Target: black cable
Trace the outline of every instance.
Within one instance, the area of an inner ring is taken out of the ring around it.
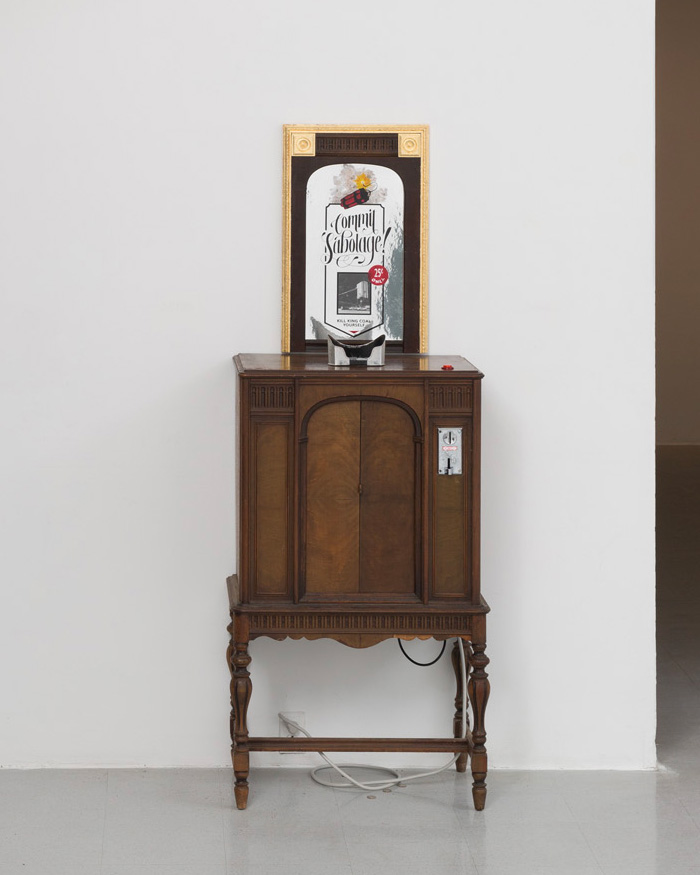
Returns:
[[[424,663],[418,662],[409,656],[404,649],[401,638],[397,638],[398,643],[402,653],[409,661],[415,665],[419,666],[424,667],[430,666],[436,663],[443,655],[445,651],[447,642],[446,638],[443,642],[443,645],[441,650],[437,657],[430,662]]]

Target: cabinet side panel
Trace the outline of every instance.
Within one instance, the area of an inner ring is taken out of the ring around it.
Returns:
[[[465,515],[464,476],[437,476],[435,497],[435,573],[433,591],[435,596],[452,595],[465,595],[465,546],[464,539]]]
[[[417,512],[416,489],[420,487],[416,480],[416,446],[413,422],[405,410],[393,404],[373,401],[362,401],[361,447],[360,554],[360,592],[368,593],[414,594],[417,589],[417,566],[416,555],[419,550],[418,538],[420,527]]]
[[[471,493],[470,498],[471,518],[471,596],[473,601],[478,602],[480,598],[480,540],[481,468],[481,381],[475,381],[474,388],[474,405],[473,428],[470,463],[471,479]]]
[[[254,548],[253,591],[255,596],[287,596],[291,588],[290,561],[290,453],[292,425],[291,421],[255,421],[253,425],[253,436],[254,518]]]
[[[359,496],[360,444],[360,402],[341,402],[328,404],[314,412],[309,421],[306,450],[305,515],[305,536],[302,550],[305,557],[305,578],[301,584],[307,596],[318,595],[358,593],[359,587]]]
[[[433,597],[470,597],[469,535],[470,531],[469,493],[472,467],[471,448],[471,421],[445,415],[431,422],[431,457],[433,552],[431,593]],[[438,449],[437,441],[437,426],[453,426],[463,428],[462,453],[462,475],[437,474]]]
[[[248,382],[239,375],[237,381],[237,403],[236,452],[237,462],[236,471],[237,509],[238,513],[237,534],[237,565],[240,600],[245,603],[250,600],[250,568],[251,564],[250,545],[250,488],[251,482],[249,453],[250,429],[248,402]]]

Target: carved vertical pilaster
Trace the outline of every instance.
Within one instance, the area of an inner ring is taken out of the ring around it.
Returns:
[[[490,691],[490,686],[485,668],[489,663],[489,659],[485,654],[486,643],[472,643],[469,649],[470,678],[468,684],[468,693],[472,708],[474,724],[472,730],[473,747],[471,757],[471,764],[473,779],[473,796],[475,810],[484,810],[486,797],[487,754],[485,745],[486,735],[484,723],[485,711]]]
[[[466,692],[463,688],[461,662],[459,648],[464,647],[464,643],[460,638],[454,642],[451,654],[451,660],[456,679],[457,691],[455,699],[455,713],[453,721],[453,734],[455,738],[463,738],[462,716],[463,698]],[[461,752],[456,761],[456,768],[458,772],[466,772],[468,754]],[[467,714],[467,732],[469,728],[469,719]]]
[[[234,773],[236,781],[234,789],[237,809],[246,809],[249,789],[248,781],[249,763],[247,712],[252,692],[252,684],[248,667],[251,661],[248,651],[249,636],[247,618],[237,616],[229,627],[231,639],[227,652],[227,658],[231,674],[230,692],[231,696],[231,711],[230,724],[232,744],[232,757]]]

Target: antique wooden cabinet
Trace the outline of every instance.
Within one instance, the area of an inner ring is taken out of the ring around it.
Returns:
[[[488,697],[485,616],[489,609],[480,594],[479,553],[480,372],[462,357],[393,354],[382,368],[328,366],[326,355],[302,353],[288,355],[238,355],[234,359],[238,373],[239,573],[229,579],[230,610],[231,730],[237,808],[247,807],[250,750],[441,751],[460,753],[456,768],[463,772],[470,757],[475,808],[485,807],[487,765],[483,716]],[[390,637],[455,638],[452,659],[457,679],[456,713],[451,737],[420,739],[276,738],[250,736],[246,721],[251,691],[249,641],[262,636],[277,638],[331,638],[353,647],[366,647]],[[469,695],[473,725],[462,739],[461,711],[463,695]],[[468,691],[462,689],[458,646],[464,648],[469,672]]]

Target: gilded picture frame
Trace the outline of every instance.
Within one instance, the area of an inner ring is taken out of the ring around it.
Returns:
[[[388,352],[425,353],[427,346],[428,227],[428,167],[429,129],[427,125],[298,125],[284,124],[282,352],[306,352],[324,349],[328,332],[342,338],[369,339],[381,333],[386,335]]]

